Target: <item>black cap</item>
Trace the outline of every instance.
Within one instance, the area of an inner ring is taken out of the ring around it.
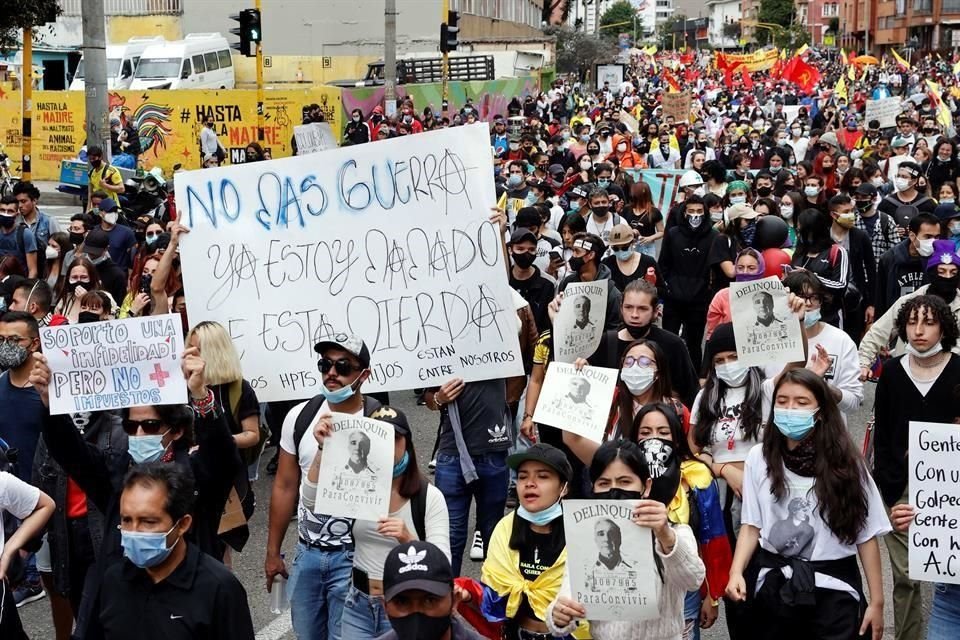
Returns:
[[[341,349],[350,353],[356,357],[364,368],[370,367],[370,354],[368,349],[363,340],[357,336],[341,333],[335,335],[332,339],[318,342],[314,347],[315,353],[322,354],[327,348],[334,348]]]
[[[420,590],[441,597],[451,593],[453,589],[453,573],[449,559],[436,545],[425,541],[414,540],[408,543],[398,545],[389,552],[384,563],[383,578],[384,599],[389,602],[400,593],[411,590]]]
[[[585,186],[581,185],[577,185],[572,188],[569,192],[573,197],[580,198],[586,198],[588,195],[588,193]]]
[[[706,343],[706,347],[704,357],[704,366],[708,369],[714,357],[718,353],[729,351],[736,351],[736,344],[732,322],[720,324],[716,327],[710,338]]]
[[[527,228],[519,228],[514,230],[511,236],[508,244],[511,245],[526,241],[532,242],[536,245],[538,241],[535,234]]]
[[[550,197],[554,195],[554,191],[552,185],[548,181],[544,180],[538,180],[528,185],[532,188],[536,188],[546,197]]]
[[[897,224],[902,227],[907,228],[911,219],[920,213],[919,209],[913,205],[899,205],[895,211],[894,215],[894,219]]]
[[[523,451],[510,455],[507,459],[508,466],[516,471],[522,463],[528,461],[537,461],[549,466],[557,472],[565,482],[569,482],[573,474],[572,467],[566,456],[560,449],[545,443],[537,443]]]
[[[876,187],[872,184],[868,182],[862,182],[857,188],[854,195],[860,195],[869,196],[872,198],[876,197],[877,193]]]
[[[944,222],[960,216],[960,212],[954,204],[940,204],[935,208],[934,213],[941,222]]]
[[[380,407],[369,416],[370,418],[393,425],[398,434],[408,437],[411,432],[407,418],[403,412],[392,407],[384,405]]]
[[[524,207],[518,210],[514,224],[514,228],[531,227],[539,228],[543,221],[539,209],[532,207]]]
[[[99,257],[107,248],[109,244],[109,236],[100,228],[95,226],[85,237],[83,243],[83,249],[85,253],[94,257]]]
[[[27,279],[21,276],[15,275],[7,275],[0,283],[0,298],[4,298],[9,302],[14,292],[19,286],[27,281]]]

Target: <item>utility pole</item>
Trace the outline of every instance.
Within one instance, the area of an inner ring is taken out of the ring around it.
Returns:
[[[21,181],[31,181],[32,143],[32,84],[33,80],[32,67],[32,27],[24,27],[23,32],[22,63],[21,72],[22,111],[21,142],[22,147],[21,158]]]
[[[441,109],[446,116],[448,101],[449,62],[449,54],[443,45],[442,60],[442,102]],[[449,15],[449,0],[441,0],[441,19],[442,23],[447,23]]]
[[[261,32],[256,43],[256,56],[255,60],[256,66],[257,96],[257,134],[258,142],[262,144],[264,140],[264,91],[263,68],[262,35],[262,22],[259,27]],[[262,21],[262,11],[261,0],[255,0],[255,7],[260,20]]]
[[[104,151],[105,157],[110,158],[106,57],[105,49],[106,45],[104,7],[104,0],[81,0],[85,96],[85,120],[87,145],[99,145]]]
[[[397,17],[396,0],[385,0],[384,77],[384,108],[386,117],[392,117],[396,112],[396,21]]]
[[[864,32],[864,55],[869,55],[870,51],[870,32],[871,26],[870,22],[871,16],[871,7],[870,9],[871,0],[866,0],[864,3],[865,12],[864,13],[865,17]]]

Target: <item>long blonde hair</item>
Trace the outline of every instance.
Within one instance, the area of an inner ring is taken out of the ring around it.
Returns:
[[[196,334],[202,357],[205,363],[205,377],[207,384],[215,385],[233,382],[242,379],[243,375],[239,355],[226,329],[220,323],[213,321],[202,321],[191,329],[186,337],[185,341],[188,347]]]

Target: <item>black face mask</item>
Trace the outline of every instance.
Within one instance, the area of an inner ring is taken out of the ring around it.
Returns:
[[[617,488],[612,488],[605,492],[593,492],[593,498],[603,500],[636,500],[643,499],[643,492],[639,491],[634,491]]]
[[[957,293],[958,285],[960,282],[960,274],[948,278],[937,275],[932,276],[930,284],[928,288],[928,293],[939,297],[949,304],[953,302]]]
[[[759,196],[764,198],[769,196],[772,192],[772,187],[757,187],[756,191]]]
[[[12,216],[2,215],[0,218],[0,227],[7,229],[12,228],[16,221],[16,216]]]
[[[645,326],[637,326],[637,327],[626,325],[624,327],[630,335],[632,339],[637,340],[645,338],[649,332],[649,325]]]
[[[861,212],[865,212],[869,211],[873,204],[872,200],[866,200],[862,201],[860,200],[855,201],[857,209]]]
[[[72,293],[79,287],[83,287],[86,289],[90,286],[90,282],[79,281],[75,282],[71,282],[67,281],[67,290]]]
[[[81,324],[91,323],[100,321],[100,315],[94,312],[88,311],[81,311],[78,315],[78,323]]]
[[[569,268],[578,273],[582,269],[585,264],[585,259],[582,257],[572,256],[568,261]]]
[[[536,255],[526,252],[522,253],[513,253],[512,257],[515,264],[522,269],[526,269],[530,267],[536,259]]]
[[[69,236],[71,244],[76,246],[80,245],[83,241],[85,237],[84,233],[70,232]]]
[[[595,206],[591,208],[592,212],[598,217],[605,218],[608,214],[610,210],[610,206]]]
[[[680,485],[680,463],[674,447],[671,442],[658,438],[649,438],[638,443],[647,467],[648,476],[652,478],[652,484],[648,499],[653,500],[669,505],[675,496]]]
[[[421,612],[416,612],[403,617],[389,617],[390,623],[400,640],[440,640],[450,627],[451,621],[449,616],[437,618],[429,616]]]

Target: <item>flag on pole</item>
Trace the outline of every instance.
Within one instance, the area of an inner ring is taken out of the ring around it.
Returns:
[[[939,84],[928,79],[924,82],[926,82],[931,100],[936,107],[937,115],[937,119],[944,128],[944,133],[947,133],[948,129],[953,126],[953,121],[951,113],[948,106],[944,103],[941,97],[942,90]]]
[[[848,64],[848,60],[845,48],[841,48],[840,53],[840,59],[843,65],[847,65]]]
[[[912,65],[908,62],[897,53],[895,49],[891,48],[890,51],[892,55],[899,65],[903,67],[908,70],[910,70]]]
[[[834,95],[837,99],[841,99],[847,100],[848,98],[847,88],[846,86],[845,77],[841,75],[836,84],[834,90]]]
[[[805,54],[809,49],[809,45],[805,44],[797,50],[796,55],[797,56],[801,56]]]
[[[953,65],[953,69],[952,70],[954,75],[956,75],[960,74],[960,61],[959,61]]]
[[[855,70],[854,65],[849,65],[847,68],[847,75],[848,79],[852,82],[856,80],[855,74]]]
[[[662,75],[664,81],[668,84],[670,88],[670,92],[680,92],[680,83],[672,73],[668,69],[664,67]]]

